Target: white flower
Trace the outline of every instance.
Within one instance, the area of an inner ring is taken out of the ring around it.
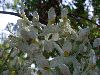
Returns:
[[[78,34],[79,32],[79,36],[78,36],[80,41],[86,39],[88,36],[90,32],[90,29],[89,28],[86,28],[79,30]]]
[[[23,17],[23,21],[28,22],[29,22],[28,18],[26,17],[25,12],[20,15]]]
[[[100,38],[96,38],[93,43],[94,48],[95,47],[99,47],[100,45]]]
[[[71,52],[72,48],[72,43],[71,42],[67,40],[68,41],[65,41],[62,47],[63,51]]]
[[[79,47],[79,52],[81,53],[82,52],[86,52],[87,50],[87,46],[86,48],[85,44],[80,44]]]
[[[63,22],[63,19],[59,19],[60,22]]]
[[[53,7],[51,7],[48,12],[48,19],[50,20],[55,19],[56,15],[55,11]]]
[[[35,69],[35,64],[31,64],[31,69]]]
[[[89,54],[90,58],[90,60],[89,60],[91,64],[96,64],[96,58],[95,53],[93,49],[91,49]]]
[[[33,22],[34,20],[39,21],[39,16],[37,12],[36,10],[33,14]]]
[[[54,33],[52,36],[52,40],[54,41],[58,41],[59,37],[59,34],[58,33]]]
[[[65,17],[66,18],[68,13],[68,9],[67,8],[63,8],[65,9],[62,9],[61,13],[61,17],[64,18]]]

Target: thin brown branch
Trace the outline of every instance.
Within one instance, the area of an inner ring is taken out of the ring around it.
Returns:
[[[18,13],[10,12],[4,11],[0,11],[1,14],[7,14],[19,17],[20,17],[22,16]]]

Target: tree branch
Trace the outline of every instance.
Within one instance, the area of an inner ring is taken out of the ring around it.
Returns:
[[[100,25],[89,19],[82,16],[77,15],[73,14],[70,14],[69,12],[68,16],[76,18],[78,18],[86,20],[98,26],[99,28],[100,26]]]
[[[10,12],[4,11],[0,11],[1,14],[6,14],[13,15],[19,17],[20,17],[22,16],[18,13]]]

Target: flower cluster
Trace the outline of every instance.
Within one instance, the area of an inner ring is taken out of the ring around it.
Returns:
[[[26,14],[22,14],[23,19],[19,19],[17,22],[18,29],[17,31],[17,35],[10,35],[8,40],[10,48],[14,47],[15,49],[11,55],[12,59],[11,64],[10,66],[14,67],[16,64],[18,74],[40,74],[44,75],[49,74],[64,74],[62,75],[71,74],[98,74],[98,69],[96,66],[96,59],[95,52],[92,47],[91,43],[89,41],[90,28],[79,28],[79,30],[73,29],[71,25],[70,26],[70,21],[67,17],[68,12],[67,8],[62,9],[61,12],[61,18],[58,23],[55,23],[55,20],[56,16],[54,8],[53,7],[49,9],[48,14],[48,24],[46,25],[40,23],[39,20],[39,16],[37,12],[35,11],[33,14],[33,20],[31,21],[29,21],[25,15]],[[99,39],[100,38],[96,39],[95,38],[94,44],[93,42],[94,47],[100,46]],[[33,63],[35,66],[33,69],[31,66]]]

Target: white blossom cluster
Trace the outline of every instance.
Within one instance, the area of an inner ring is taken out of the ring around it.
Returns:
[[[11,35],[8,40],[10,46],[11,46],[17,49],[10,55],[15,58],[13,59],[15,60],[11,61],[12,66],[16,65],[19,68],[18,73],[19,74],[36,74],[49,75],[54,74],[52,75],[61,74],[65,75],[74,74],[98,74],[98,69],[99,68],[95,67],[96,63],[96,59],[94,50],[92,49],[92,45],[90,44],[88,36],[89,36],[90,30],[89,28],[85,28],[77,30],[76,30],[71,27],[69,19],[67,17],[68,12],[67,8],[62,9],[61,12],[61,18],[58,23],[55,23],[56,14],[53,7],[49,9],[48,14],[48,24],[46,25],[40,23],[39,20],[39,16],[37,12],[35,11],[33,14],[33,20],[31,21],[30,22],[24,14],[22,14],[23,18],[24,19],[19,19],[17,22],[18,27],[17,36]],[[95,47],[100,46],[100,41],[99,39],[95,39],[93,44],[94,46]],[[33,64],[35,65],[32,69],[31,65]],[[22,57],[17,55],[21,55],[22,53]],[[51,58],[53,59],[50,59]]]

